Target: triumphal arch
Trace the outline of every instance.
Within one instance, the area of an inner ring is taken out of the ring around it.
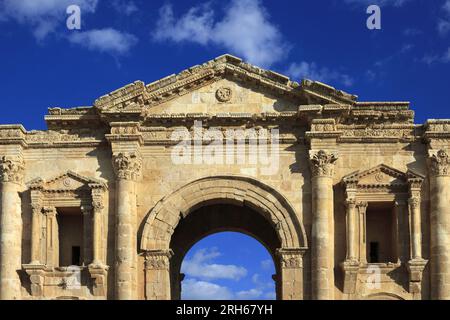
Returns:
[[[450,299],[450,120],[429,120],[423,124],[414,124],[414,113],[407,102],[360,102],[357,97],[322,83],[308,80],[297,83],[283,75],[256,67],[229,54],[149,84],[137,81],[97,99],[91,107],[50,108],[46,120],[48,131],[27,131],[20,125],[0,125],[0,240],[0,299],[180,299],[183,276],[179,269],[184,256],[193,244],[209,234],[226,230],[243,232],[257,239],[271,253],[276,269],[275,279],[277,299]]]

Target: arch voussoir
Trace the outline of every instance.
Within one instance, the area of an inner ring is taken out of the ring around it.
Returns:
[[[291,248],[307,248],[306,236],[303,225],[292,207],[282,195],[272,188],[252,178],[236,176],[217,176],[204,178],[194,181],[178,189],[157,203],[150,213],[144,226],[141,243],[141,250],[146,251],[160,249],[168,249],[170,245],[170,239],[182,215],[186,216],[195,209],[205,204],[218,203],[230,203],[248,206],[260,213],[273,225],[280,240],[282,247]]]

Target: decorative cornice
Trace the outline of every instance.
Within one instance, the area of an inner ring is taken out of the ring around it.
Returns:
[[[429,165],[430,173],[435,176],[440,176],[444,175],[446,176],[450,174],[449,168],[450,164],[450,159],[448,154],[445,150],[441,149],[436,152],[432,151],[431,153],[430,151]]]
[[[118,179],[132,180],[136,180],[140,176],[142,167],[142,160],[141,155],[137,152],[121,152],[113,155],[113,165],[116,175]]]
[[[24,162],[21,156],[2,156],[0,159],[0,182],[5,182],[22,183],[25,166]]]
[[[334,164],[338,158],[336,154],[327,152],[323,150],[317,152],[313,151],[310,151],[310,164],[313,177],[314,176],[325,176],[332,177],[334,172]]]

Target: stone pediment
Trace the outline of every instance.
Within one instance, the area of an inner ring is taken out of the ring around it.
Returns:
[[[100,188],[106,189],[107,188],[105,183],[99,180],[92,178],[85,177],[74,172],[69,170],[65,173],[47,181],[41,178],[35,179],[28,183],[30,189],[38,189],[43,190],[49,192],[56,192],[61,191],[89,189]]]
[[[373,186],[402,185],[406,186],[408,183],[408,174],[407,174],[383,164],[381,164],[371,169],[363,171],[350,174],[343,178],[344,183],[349,186],[349,185],[353,185],[355,187],[369,187]],[[412,175],[415,175],[410,171],[408,172]]]
[[[249,64],[236,57],[229,55],[223,55],[202,65],[192,67],[176,75],[172,75],[146,85],[143,81],[135,82],[99,98],[95,101],[94,106],[103,114],[119,113],[124,114],[144,114],[164,111],[169,113],[190,112],[210,112],[204,109],[206,105],[216,104],[222,112],[252,112],[252,110],[241,110],[240,105],[252,103],[260,104],[261,112],[282,111],[291,110],[296,111],[300,105],[313,104],[336,104],[347,105],[355,103],[357,97],[318,82],[305,80],[300,84],[291,80],[287,77],[272,71],[262,69]],[[175,100],[179,100],[180,107],[169,102]],[[193,104],[198,105],[197,109],[192,107]],[[161,106],[161,108],[154,110],[156,106]],[[251,93],[258,93],[259,96]]]

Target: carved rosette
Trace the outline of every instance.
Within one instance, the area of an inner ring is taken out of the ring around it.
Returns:
[[[336,154],[327,152],[323,150],[316,152],[310,152],[310,162],[312,174],[314,176],[321,176],[332,177],[334,172],[334,164],[338,158]]]
[[[24,167],[24,162],[22,158],[18,156],[4,156],[0,158],[0,182],[8,182],[21,183],[23,179]]]
[[[118,179],[132,180],[136,180],[140,175],[142,167],[142,160],[140,154],[136,152],[123,152],[113,155],[113,165],[116,175]]]
[[[145,266],[147,270],[168,270],[169,268],[170,263],[170,259],[173,255],[173,251],[169,249],[170,250],[167,250],[149,251],[145,253]]]
[[[280,264],[282,268],[289,269],[293,269],[302,268],[303,266],[303,261],[302,259],[304,251],[300,249],[278,249],[277,253],[280,259]]]
[[[445,175],[449,175],[450,173],[449,168],[450,164],[450,160],[449,156],[447,152],[441,149],[434,154],[433,153],[430,157],[430,170],[432,174],[436,176]]]

